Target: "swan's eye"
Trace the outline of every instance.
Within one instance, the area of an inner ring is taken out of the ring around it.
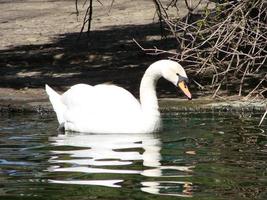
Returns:
[[[177,72],[176,74],[178,77],[178,81],[179,83],[182,79],[182,78]]]

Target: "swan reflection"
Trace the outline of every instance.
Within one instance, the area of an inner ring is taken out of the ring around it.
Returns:
[[[142,191],[147,192],[152,194],[156,194],[172,196],[187,197],[192,197],[192,193],[193,187],[191,182],[187,182],[171,181],[154,181],[152,182],[143,182],[141,183],[143,187],[141,189]]]
[[[53,156],[49,160],[51,166],[47,169],[51,172],[75,172],[91,174],[138,174],[147,177],[185,177],[190,176],[193,166],[162,166],[160,161],[162,160],[160,152],[161,148],[161,140],[151,133],[131,134],[99,134],[77,133],[66,133],[50,138],[51,143],[58,150],[52,151]],[[184,190],[179,190],[186,187],[192,183],[186,182],[183,187],[181,182],[175,182],[145,181],[141,183],[141,190],[147,193],[179,196],[190,195]],[[71,180],[50,180],[51,183],[71,184],[90,185],[98,185],[112,187],[120,187],[124,180],[118,179],[110,180],[76,180],[72,178]],[[175,188],[178,189],[176,193],[173,192]],[[139,164],[138,169],[136,169],[136,164]],[[168,187],[172,192],[168,193]],[[139,162],[143,163],[141,167],[140,166]],[[166,188],[163,192],[162,188]]]

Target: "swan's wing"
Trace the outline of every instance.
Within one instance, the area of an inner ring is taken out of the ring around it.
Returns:
[[[72,87],[66,92],[62,96],[62,101],[66,106],[69,112],[74,110],[77,112],[84,113],[88,116],[92,115],[96,117],[96,115],[99,116],[103,115],[112,117],[113,116],[131,115],[136,115],[137,112],[140,112],[141,109],[139,101],[128,91],[120,87],[113,85],[102,84],[94,86],[83,84],[79,84]]]
[[[64,115],[65,121],[68,122],[67,128],[71,130],[75,130],[81,132],[129,132],[129,128],[131,130],[139,128],[140,123],[142,115],[140,103],[138,101],[131,93],[124,89],[115,85],[111,85],[101,84],[93,87],[86,85],[77,85],[73,87],[64,94],[63,93],[62,100],[67,108],[67,109]]]
[[[101,102],[101,107],[106,108],[104,109],[120,112],[133,112],[137,110],[139,111],[141,107],[139,102],[130,92],[123,88],[115,85],[111,85],[101,84],[100,85],[96,85],[94,88],[95,101],[95,105],[99,105],[99,102]]]
[[[68,110],[74,109],[78,107],[84,106],[89,103],[88,100],[92,95],[92,90],[93,86],[85,84],[78,84],[73,86],[62,95],[61,100]]]

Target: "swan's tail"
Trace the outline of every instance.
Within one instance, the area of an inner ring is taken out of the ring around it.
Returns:
[[[65,119],[64,121],[64,112],[66,111],[66,107],[63,103],[61,99],[61,96],[50,87],[49,87],[46,83],[45,88],[47,95],[48,93],[49,99],[52,105],[54,110],[56,113],[59,124],[60,124],[64,123]]]

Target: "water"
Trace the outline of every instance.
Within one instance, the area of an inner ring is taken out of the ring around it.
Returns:
[[[0,199],[6,200],[61,199],[67,200],[78,199],[103,199],[107,200],[142,199],[193,199],[267,199],[267,144],[266,119],[261,129],[257,125],[262,115],[258,114],[196,113],[172,113],[163,115],[165,128],[162,132],[154,134],[80,134],[76,133],[60,134],[56,132],[57,124],[54,116],[22,115],[0,115]]]

